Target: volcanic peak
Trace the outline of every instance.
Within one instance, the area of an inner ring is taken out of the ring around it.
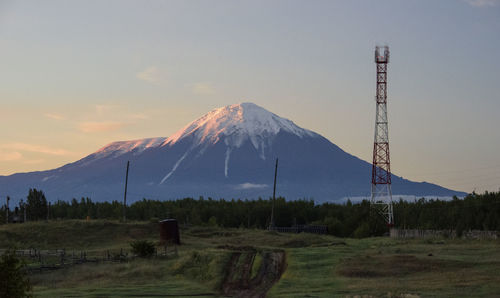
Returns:
[[[294,134],[300,137],[309,136],[315,136],[313,132],[299,127],[289,120],[280,117],[253,103],[246,102],[237,104],[215,109],[196,120],[190,123],[170,137],[165,141],[164,145],[171,145],[188,136],[194,135],[195,145],[199,145],[205,143],[213,144],[219,141],[223,137],[229,137],[224,140],[228,146],[237,148],[241,146],[244,141],[249,138],[257,149],[258,147],[258,139],[265,137],[276,135],[281,130]]]

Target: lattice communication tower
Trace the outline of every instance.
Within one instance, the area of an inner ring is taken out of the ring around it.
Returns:
[[[387,66],[389,62],[389,46],[382,47],[376,46],[375,51],[376,75],[377,79],[376,90],[376,109],[375,134],[373,152],[372,177],[371,198],[371,204],[385,220],[388,226],[392,227],[394,223],[391,184],[391,177],[388,130],[387,103]]]

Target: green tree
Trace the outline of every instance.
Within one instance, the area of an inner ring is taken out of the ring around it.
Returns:
[[[27,198],[27,213],[30,220],[40,220],[46,218],[47,210],[47,201],[44,193],[40,190],[34,189],[30,189]]]

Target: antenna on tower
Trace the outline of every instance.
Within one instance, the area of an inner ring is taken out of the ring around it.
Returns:
[[[394,223],[391,182],[390,160],[389,149],[388,127],[387,106],[387,65],[389,62],[389,46],[380,47],[376,45],[375,49],[376,77],[377,81],[376,86],[376,109],[375,132],[373,152],[372,175],[371,198],[371,204],[383,217],[389,227],[393,227]],[[383,48],[383,54],[381,51]]]

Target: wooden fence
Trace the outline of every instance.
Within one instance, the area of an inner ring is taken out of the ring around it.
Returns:
[[[489,231],[475,230],[463,231],[459,238],[455,230],[431,230],[409,229],[404,229],[392,228],[390,232],[390,237],[393,238],[449,238],[453,239],[457,238],[470,239],[496,239],[500,238],[500,232],[496,231]]]
[[[31,249],[23,249],[21,250],[15,250],[15,255],[26,261],[25,270],[29,273],[40,273],[46,271],[55,270],[70,267],[76,265],[90,263],[106,263],[104,262],[115,263],[128,262],[136,257],[129,252],[122,249],[118,251],[91,252],[80,250],[82,251],[68,251],[64,249],[45,250]],[[164,251],[155,251],[154,257],[165,257],[172,254],[177,256],[177,247],[170,246],[168,251],[166,245]],[[8,250],[0,249],[0,255],[2,255]]]
[[[288,227],[269,227],[268,230],[280,232],[285,233],[302,233],[302,232],[306,233],[323,234],[327,234],[328,231],[327,226],[319,225],[294,225],[296,226]]]

